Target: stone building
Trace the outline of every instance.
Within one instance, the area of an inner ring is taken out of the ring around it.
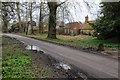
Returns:
[[[81,29],[80,30],[80,34],[91,35],[93,35],[94,31],[93,27],[90,25],[95,23],[95,20],[89,21],[89,19],[88,14],[85,18],[85,23],[83,23]]]
[[[80,28],[83,26],[78,22],[74,22],[66,24],[66,26],[64,28],[64,34],[66,35],[70,35],[74,36],[75,35],[79,35],[80,33]]]

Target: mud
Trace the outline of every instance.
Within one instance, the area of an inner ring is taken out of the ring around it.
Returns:
[[[46,63],[46,65],[48,65],[48,66],[53,68],[55,73],[57,74],[55,76],[53,76],[54,78],[68,78],[69,79],[69,78],[75,79],[75,78],[79,78],[80,80],[89,80],[89,78],[94,78],[90,76],[86,73],[83,71],[74,66],[74,65],[71,65],[71,64],[67,63],[65,61],[64,62],[61,62],[61,61],[55,59],[56,59],[47,54],[44,54],[45,51],[41,50],[40,48],[34,45],[27,45],[24,43],[25,46],[25,49],[30,50],[30,51],[33,51],[34,53],[31,53],[34,54],[33,56],[35,57],[35,55],[37,55],[37,58],[38,56],[42,56],[41,59],[44,62],[44,65]],[[34,53],[38,53],[38,54],[34,54]],[[40,62],[40,60],[38,62]]]
[[[44,51],[40,48],[34,45],[30,45],[22,41],[21,42],[19,48],[21,48],[23,50],[27,50],[30,52],[26,54],[29,55],[32,57],[32,64],[34,67],[32,68],[35,74],[36,79],[37,78],[40,78],[40,74],[38,70],[40,69],[40,66],[48,67],[52,68],[55,74],[49,78],[58,78],[68,80],[75,80],[73,79],[82,80],[98,80],[94,78],[88,74],[84,71],[80,69],[75,66],[64,61],[60,61],[54,58],[47,54],[45,54],[45,51]]]

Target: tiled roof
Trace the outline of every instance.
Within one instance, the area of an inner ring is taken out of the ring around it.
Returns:
[[[72,22],[74,23],[70,23],[66,24],[66,27],[64,28],[76,29],[80,29],[82,26],[83,25],[77,22]]]
[[[94,28],[89,24],[91,23],[95,23],[95,21],[90,21],[87,23],[83,23],[83,24],[78,22],[74,22],[66,24],[67,25],[63,28],[75,29],[79,29],[90,30]]]
[[[88,23],[84,23],[84,25],[83,23],[81,29],[84,29],[89,30],[94,28]]]

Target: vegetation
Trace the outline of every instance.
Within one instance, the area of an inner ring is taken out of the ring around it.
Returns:
[[[71,18],[69,15],[69,10],[68,5],[70,5],[70,3],[65,3],[69,0],[65,0],[64,2],[57,2],[57,0],[54,1],[56,2],[50,2],[44,1],[46,2],[40,2],[39,6],[35,6],[38,5],[34,2],[28,3],[3,2],[1,3],[2,7],[0,10],[0,14],[2,22],[2,30],[4,33],[9,32],[15,32],[19,31],[21,36],[22,35],[32,37],[37,39],[44,40],[64,45],[67,45],[77,47],[84,49],[87,48],[87,49],[92,48],[93,50],[93,48],[99,51],[110,50],[120,50],[120,42],[119,44],[120,38],[119,39],[120,32],[120,2],[114,3],[101,3],[101,16],[97,19],[95,24],[92,24],[96,32],[95,31],[95,36],[97,36],[98,37],[84,38],[67,38],[60,36],[56,34],[57,15],[61,16],[63,15],[63,19],[65,18],[64,14],[66,14]],[[42,78],[50,77],[54,75],[53,69],[48,65],[46,60],[46,62],[41,61],[43,63],[36,62],[39,61],[41,57],[35,54],[31,55],[27,53],[31,52],[22,48],[25,48],[22,43],[16,40],[7,37],[3,37],[2,50],[2,70],[3,78],[35,78],[36,76]],[[39,17],[39,26],[38,24],[39,30],[39,34],[35,35],[35,31],[36,31],[32,25],[33,20],[34,18],[33,13],[35,9],[37,12],[37,7],[39,7],[39,12],[40,10]],[[48,24],[48,32],[47,34],[43,34],[44,30],[43,31],[44,23],[43,25],[44,22]],[[10,30],[9,28],[9,23],[17,20],[19,21],[14,24],[13,23]],[[86,27],[92,29],[91,25],[86,24]],[[23,22],[24,18],[25,16],[26,20],[23,24]],[[83,0],[87,5],[88,7],[89,5],[89,4]],[[74,5],[73,4],[73,3],[71,3],[74,7],[78,4]],[[30,26],[29,28],[28,23],[29,21]],[[46,18],[49,21],[45,21]],[[22,8],[26,10],[24,10],[20,9]],[[61,11],[59,15],[59,10]],[[60,29],[61,33],[63,32]],[[34,57],[37,56],[38,58]],[[68,9],[68,13],[67,10],[67,8]],[[31,19],[30,20],[30,21],[27,20]],[[63,20],[64,21],[68,19]],[[30,33],[31,35],[28,34]],[[35,63],[37,64],[32,64]],[[45,61],[45,57],[44,60]]]
[[[74,21],[71,14],[72,14],[69,10],[68,6],[71,5],[76,9],[77,8],[75,7],[80,8],[76,6],[75,5],[81,6],[75,1],[72,3],[67,0],[63,1],[59,1],[55,0],[54,2],[44,1],[45,0],[41,1],[40,0],[39,4],[36,4],[36,2],[22,2],[24,3],[16,2],[7,2],[9,3],[5,2],[1,3],[2,7],[2,9],[0,9],[2,14],[0,15],[4,18],[0,19],[3,21],[3,26],[2,26],[4,30],[3,32],[8,32],[10,28],[9,24],[9,22],[11,26],[13,24],[10,22],[15,22],[17,23],[18,21],[18,25],[19,27],[18,28],[19,32],[26,32],[27,35],[29,31],[30,32],[32,32],[29,34],[34,34],[34,29],[35,29],[32,25],[30,26],[27,25],[28,21],[30,24],[32,24],[32,21],[40,21],[38,22],[39,26],[38,24],[39,29],[39,33],[42,33],[43,31],[44,24],[42,23],[47,23],[49,28],[48,29],[48,35],[47,37],[55,39],[56,37],[56,24],[61,21],[59,20],[62,18],[67,20],[71,22],[72,21]],[[39,20],[37,20],[37,19],[38,13],[34,14],[33,15],[34,11],[38,11],[39,8]],[[27,22],[26,23],[26,27],[23,27],[22,24],[23,21]],[[9,21],[7,20],[10,15],[11,17]],[[84,2],[87,4],[87,3],[85,0]],[[13,13],[12,14],[12,15],[9,14]],[[58,19],[59,21],[56,20]],[[73,5],[71,4],[75,4]],[[35,18],[36,20],[34,20]],[[29,21],[27,20],[31,20]]]
[[[49,9],[50,13],[49,18],[49,27],[48,34],[48,38],[51,38],[55,39],[56,37],[56,16],[57,6],[58,8],[57,2],[48,2]]]
[[[5,78],[37,78],[37,77],[44,78],[49,77],[53,75],[54,75],[52,68],[43,66],[41,65],[44,65],[39,63],[41,66],[37,67],[37,70],[36,68],[37,64],[35,65],[32,64],[36,64],[32,62],[34,62],[34,58],[31,57],[34,57],[30,55],[30,51],[24,49],[23,51],[23,45],[22,47],[23,43],[22,45],[21,42],[14,40],[16,39],[11,39],[7,37],[4,37],[2,38],[3,40],[2,46],[3,44],[2,50],[3,48],[2,53],[2,75],[3,73],[2,77]],[[39,73],[37,73],[38,74],[40,75],[38,76],[36,76],[36,73],[36,71],[39,71]],[[37,63],[39,62],[35,62]]]
[[[3,38],[3,58],[2,62],[3,60],[2,65],[3,72],[2,70],[3,78],[24,78],[22,77],[27,78],[32,78],[32,73],[31,71],[27,71],[26,68],[31,65],[31,57],[27,55],[25,55],[25,51],[21,51],[20,49],[14,48],[20,43],[17,41],[10,40],[10,42],[8,38]]]
[[[63,14],[63,19],[65,18],[64,15],[64,10],[64,8],[66,12],[68,8],[67,8],[69,3],[68,0],[63,1],[65,2],[49,2],[43,3],[45,2],[39,2],[41,3],[37,5],[35,2],[31,3],[2,3],[2,11],[1,16],[2,14],[3,28],[3,32],[8,32],[8,24],[9,22],[11,19],[14,20],[18,17],[18,23],[20,29],[18,30],[22,31],[22,24],[21,17],[23,17],[24,16],[19,16],[22,14],[21,7],[26,8],[25,11],[26,9],[25,15],[26,13],[26,27],[27,29],[24,29],[24,32],[26,32],[26,34],[28,34],[29,30],[28,32],[28,26],[27,23],[29,18],[31,24],[34,18],[33,13],[37,8],[38,7],[40,12],[39,15],[39,33],[43,33],[43,28],[42,23],[48,21],[48,31],[47,35],[42,34],[38,35],[28,35],[27,36],[33,37],[38,39],[42,39],[58,43],[62,44],[66,44],[75,46],[85,48],[91,47],[95,48],[99,50],[110,49],[116,50],[120,48],[119,40],[120,30],[120,10],[119,11],[120,6],[120,2],[115,3],[111,3],[107,2],[106,3],[102,2],[101,5],[101,14],[99,18],[97,19],[95,24],[93,24],[93,26],[96,32],[95,31],[95,36],[97,36],[97,38],[86,38],[82,39],[78,38],[71,39],[67,39],[63,37],[56,36],[56,21],[58,16],[57,15],[59,11],[57,10],[63,10],[60,14]],[[31,33],[32,34],[34,34],[33,26],[31,26]],[[92,28],[91,25],[87,25],[86,23],[86,27],[91,29]],[[15,13],[18,13],[14,16],[12,15]],[[9,16],[14,17],[12,18],[10,17],[10,20],[9,19]],[[47,21],[45,21],[45,18],[47,18]],[[12,31],[14,31],[14,26],[13,29]],[[86,5],[87,3],[89,7],[89,5],[87,2]],[[13,6],[17,5],[16,6],[16,7]],[[14,12],[15,10],[17,12]],[[15,17],[16,15],[17,17]],[[24,13],[24,10],[23,11]]]
[[[58,4],[57,0],[54,2],[49,2],[47,3],[49,8],[49,13],[50,11],[49,16],[49,23],[48,36],[46,37],[50,38],[55,39],[57,38],[56,35],[56,20],[57,12],[57,8],[66,2],[68,0],[66,0],[63,2],[59,4]]]
[[[108,39],[115,38],[116,36],[117,40],[119,38],[120,30],[120,14],[119,16],[120,12],[120,9],[119,11],[120,6],[120,2],[108,2],[106,3],[100,3],[102,4],[101,9],[102,7],[101,15],[102,15],[104,16],[100,16],[97,20],[95,25],[94,26],[94,27],[96,30],[98,34],[97,33],[98,38],[104,39]]]
[[[3,61],[3,77],[6,78],[24,78],[22,77],[26,78],[24,77],[29,78],[33,77],[32,76],[32,73],[29,71],[30,72],[26,71],[25,72],[25,67],[30,65],[31,61],[30,57],[28,56],[21,56],[23,57],[16,56],[15,58],[5,61]]]
[[[57,36],[58,39],[55,39],[47,38],[47,34],[42,34],[38,35],[27,35],[29,37],[33,37],[39,39],[46,40],[58,43],[62,44],[66,44],[75,46],[79,47],[84,48],[92,47],[98,49],[99,44],[103,44],[105,49],[109,49],[116,50],[120,49],[120,43],[119,42],[115,42],[111,40],[102,40],[95,38],[82,38],[84,39],[79,38],[75,38],[71,39],[62,37],[61,36]],[[25,34],[21,34],[25,36],[27,36]]]
[[[15,14],[14,10],[15,12],[15,2],[2,2],[0,3],[1,7],[0,10],[1,22],[0,20],[2,27],[2,32],[6,33],[7,31],[8,33],[9,25],[10,21],[15,19],[16,18]]]
[[[19,7],[20,3],[18,1],[16,4],[17,9],[17,13],[19,24],[18,22],[19,26],[19,31],[22,32],[22,26],[21,22],[20,9]]]

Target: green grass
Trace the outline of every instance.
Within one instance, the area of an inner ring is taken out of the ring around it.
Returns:
[[[90,47],[97,48],[99,44],[102,44],[100,43],[104,44],[105,48],[105,49],[109,49],[116,50],[120,49],[120,43],[110,40],[102,40],[95,38],[86,38],[82,39],[78,38],[68,39],[70,38],[65,38],[58,36],[57,39],[51,39],[47,38],[47,34],[41,34],[37,35],[28,35],[26,36],[32,37],[39,39],[47,40],[50,41],[58,43],[71,45],[84,48]],[[23,35],[25,36],[27,35]]]
[[[32,78],[32,72],[26,72],[25,69],[27,66],[31,64],[31,60],[29,56],[22,56],[18,57],[19,56],[16,57],[6,61],[3,61],[3,77],[6,78]]]
[[[2,75],[3,73],[2,77],[5,78],[32,78],[33,76],[32,77],[32,73],[30,70],[29,72],[27,71],[26,70],[27,67],[31,65],[31,57],[27,55],[23,54],[25,53],[25,51],[21,51],[21,50],[17,48],[17,46],[19,43],[18,41],[9,39],[10,38],[4,38],[3,36],[3,41],[2,54],[3,58],[2,59]]]
[[[109,40],[102,40],[95,38],[91,39],[93,38],[86,38],[82,40],[84,44],[87,44],[93,47],[96,47],[97,48],[99,44],[102,44],[100,43],[104,44],[105,48],[107,49],[111,49],[116,50],[120,49],[120,43]]]
[[[37,63],[39,62],[37,62],[35,63],[37,65],[33,65],[35,64],[33,63],[31,63],[35,61],[33,57],[34,56],[32,56],[28,54],[32,51],[26,50],[24,49],[21,43],[21,42],[18,41],[14,39],[11,39],[7,37],[3,37],[2,40],[3,40],[2,45],[3,45],[2,48],[2,78],[35,78],[37,77],[42,78],[46,78],[46,77],[48,78],[54,75],[53,69],[50,67],[46,67],[46,65],[42,64],[40,64],[44,66],[39,66],[39,68]],[[36,73],[36,71],[39,71],[39,73]],[[36,76],[36,74],[39,74],[39,76]],[[35,69],[36,67],[37,66],[37,69]]]

